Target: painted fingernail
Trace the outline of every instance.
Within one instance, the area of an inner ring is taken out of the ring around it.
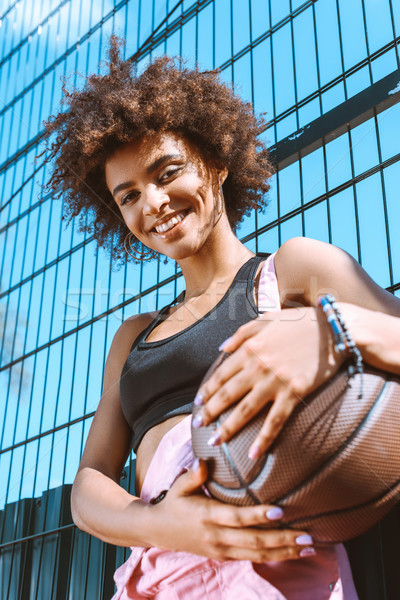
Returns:
[[[199,406],[201,406],[204,402],[204,398],[202,394],[201,393],[197,393],[194,399],[194,405]]]
[[[215,432],[209,439],[207,442],[207,445],[212,447],[217,446],[221,443],[221,437],[219,433],[217,432]]]
[[[257,459],[261,454],[261,450],[258,444],[253,444],[250,448],[248,453],[248,457],[253,460]]]
[[[199,458],[195,458],[194,463],[193,461],[192,467],[193,471],[198,471],[200,467],[200,463]]]
[[[299,554],[300,557],[307,557],[315,555],[316,553],[315,549],[312,547],[308,547],[302,549]]]
[[[303,534],[299,536],[295,540],[298,545],[309,545],[313,544],[313,541],[311,536],[307,534]]]
[[[197,429],[198,428],[200,428],[203,424],[203,418],[201,414],[197,414],[193,419],[192,422],[192,426]]]
[[[283,516],[283,510],[279,507],[273,507],[266,512],[266,515],[269,520],[277,520],[282,518]]]
[[[226,346],[228,345],[232,338],[230,337],[228,338],[220,345],[218,349],[219,351],[223,351]]]

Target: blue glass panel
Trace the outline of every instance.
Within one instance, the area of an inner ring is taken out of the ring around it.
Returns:
[[[323,149],[321,148],[304,157],[301,162],[302,170],[302,183],[304,204],[326,192],[325,179],[325,170]]]
[[[324,0],[324,2],[316,2],[315,5],[319,63],[320,69],[321,85],[325,84],[342,72],[339,34],[336,4],[336,0]]]
[[[271,11],[271,27],[277,23],[290,14],[290,5],[289,0],[281,0],[278,2],[270,1]]]
[[[201,68],[206,69],[210,69],[214,68],[213,59],[213,8],[212,4],[210,4],[200,12],[198,16],[198,52],[197,59]]]
[[[180,55],[181,37],[181,33],[179,29],[177,32],[176,32],[171,36],[167,39],[166,48],[166,53],[171,56],[176,56]]]
[[[269,16],[268,3],[264,0],[251,0],[251,14],[252,36],[253,40],[257,39],[260,35],[265,33],[270,27]]]
[[[215,12],[216,30],[218,33],[215,40],[216,66],[219,66],[231,57],[231,21],[230,0],[215,0]]]
[[[253,64],[254,98],[254,105],[256,113],[267,112],[267,118],[273,118],[273,106],[272,87],[271,82],[272,78],[271,71],[271,59],[270,48],[271,40],[268,39],[255,47],[253,51]]]
[[[381,79],[392,72],[397,69],[396,53],[394,49],[392,49],[380,56],[372,62],[372,68],[373,82],[377,81]]]
[[[382,160],[385,160],[399,153],[400,151],[398,136],[393,134],[394,131],[400,131],[400,103],[397,103],[385,111],[379,114],[377,118],[378,122],[379,135]]]
[[[299,118],[299,128],[303,127],[314,120],[321,116],[321,108],[319,99],[314,99],[306,104],[305,106],[299,108],[298,112]]]
[[[278,114],[282,112],[295,103],[294,88],[294,75],[292,55],[292,43],[290,23],[277,31],[272,37],[274,69],[276,110]]]
[[[182,56],[186,58],[193,57],[195,56],[196,34],[196,20],[197,19],[193,18],[185,24],[182,29]]]
[[[326,91],[322,94],[322,98],[323,114],[334,108],[339,104],[345,102],[345,98],[344,85],[342,81]]]
[[[33,497],[34,493],[34,486],[35,460],[37,455],[39,442],[36,440],[26,445],[24,455],[24,467],[22,476],[21,489],[21,498]]]
[[[296,162],[279,172],[279,186],[280,208],[281,217],[294,209],[299,207],[301,202],[300,197],[300,185],[299,164]]]
[[[38,341],[38,345],[46,344],[50,338],[52,311],[51,302],[53,298],[54,287],[55,283],[55,266],[54,266],[44,272],[44,285],[42,293],[42,304],[40,318],[40,328]]]
[[[316,52],[314,35],[313,16],[311,8],[298,15],[293,21],[296,71],[296,77],[298,100],[300,100],[313,92],[318,86],[316,58]]]
[[[356,232],[356,225],[354,205],[354,196],[353,189],[349,188],[337,194],[330,198],[330,211],[332,238],[332,243],[346,251],[358,261],[358,254]]]
[[[237,53],[250,43],[250,29],[249,6],[249,2],[241,0],[232,0],[233,16],[233,51],[235,55]]]
[[[357,191],[359,224],[360,230],[361,256],[361,263],[364,268],[375,281],[384,287],[390,285],[389,271],[388,266],[388,252],[385,225],[380,174],[376,174],[360,182],[356,185]]]
[[[5,484],[8,482],[11,463],[12,452],[10,451],[0,455],[0,480],[5,483],[1,486],[0,497],[0,509],[3,509],[6,502],[7,495],[8,491]]]
[[[251,103],[252,101],[251,71],[250,53],[248,53],[235,62],[233,67],[234,73],[234,85],[235,93],[239,94],[244,100]]]
[[[367,29],[369,48],[370,53],[373,53],[393,39],[393,33],[390,10],[389,0],[364,0],[365,8]]]
[[[328,143],[326,146],[328,187],[331,190],[348,180],[352,177],[350,154],[349,139],[348,135],[345,134]]]
[[[329,236],[327,215],[326,200],[316,205],[305,211],[304,215],[305,227],[305,236],[318,240],[326,242],[329,242]]]
[[[132,56],[136,51],[138,47],[138,16],[139,0],[131,0],[126,5],[127,9],[126,24],[126,35],[125,33],[126,45],[125,56],[128,57]]]
[[[37,458],[35,473],[35,479],[34,496],[40,496],[43,491],[47,489],[48,485],[49,470],[52,444],[52,437],[50,435],[40,439],[39,444],[39,450]]]
[[[19,498],[19,492],[21,481],[22,466],[24,453],[24,447],[19,447],[13,451],[12,455],[10,476],[8,488],[7,498],[6,502],[11,503],[17,501]]]
[[[303,235],[301,215],[297,215],[281,224],[280,228],[281,232],[281,245],[286,241],[291,238],[301,236]]]
[[[51,460],[49,482],[49,488],[51,489],[59,486],[63,484],[63,471],[62,467],[64,463],[67,447],[66,448],[67,436],[67,430],[61,430],[54,433]],[[79,448],[75,448],[74,451],[77,452]]]
[[[345,70],[362,60],[366,54],[366,43],[362,10],[362,0],[352,0],[352,3],[345,0],[339,0],[339,8],[341,28]]]
[[[62,360],[68,360],[71,362],[72,359],[62,354],[63,350],[63,346],[62,342],[58,342],[49,346],[48,355],[47,372],[43,384],[44,388],[42,394],[43,413],[41,419],[41,424],[39,421],[39,415],[35,415],[33,411],[31,413],[30,430],[32,436],[32,432],[47,431],[54,427],[55,423],[57,404],[59,397],[60,373],[63,368]]]
[[[384,170],[384,179],[387,205],[389,228],[391,251],[393,274],[394,282],[400,282],[400,237],[399,233],[400,215],[400,205],[398,192],[400,177],[400,163],[398,162]]]
[[[371,119],[357,127],[351,131],[351,138],[355,175],[359,174],[367,170],[379,162],[377,143],[376,135],[375,120]]]
[[[369,70],[368,66],[366,66],[361,69],[357,71],[353,74],[346,78],[346,85],[349,98],[357,94],[369,86],[371,82]]]

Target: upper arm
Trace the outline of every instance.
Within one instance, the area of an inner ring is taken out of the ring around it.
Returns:
[[[348,253],[330,244],[306,238],[292,238],[283,244],[276,254],[275,263],[278,282],[282,304],[287,306],[294,302],[315,306],[319,295],[329,292],[339,301],[355,304],[373,310],[400,316],[400,300],[379,286]]]
[[[136,316],[123,322],[117,331],[112,342],[105,366],[103,392],[90,429],[78,472],[85,467],[93,468],[103,473],[115,481],[119,481],[121,473],[130,451],[132,432],[123,414],[120,401],[120,389],[119,385],[122,368],[129,354],[133,341],[147,325],[151,318],[150,314]]]

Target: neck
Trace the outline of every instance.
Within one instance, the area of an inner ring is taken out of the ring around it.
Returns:
[[[241,266],[254,254],[239,241],[232,231],[227,220],[226,221],[221,219],[204,245],[196,254],[187,258],[179,260],[178,262],[184,276],[186,285],[186,300],[192,297],[197,296],[203,293],[208,289],[220,283],[224,284],[232,279]]]

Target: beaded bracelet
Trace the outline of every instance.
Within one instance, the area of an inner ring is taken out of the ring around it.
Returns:
[[[327,294],[318,298],[318,304],[323,310],[334,337],[334,347],[336,352],[341,354],[350,361],[348,368],[348,372],[350,376],[356,373],[363,373],[362,357],[360,352],[350,334],[344,322],[337,305],[336,300],[331,294]]]

